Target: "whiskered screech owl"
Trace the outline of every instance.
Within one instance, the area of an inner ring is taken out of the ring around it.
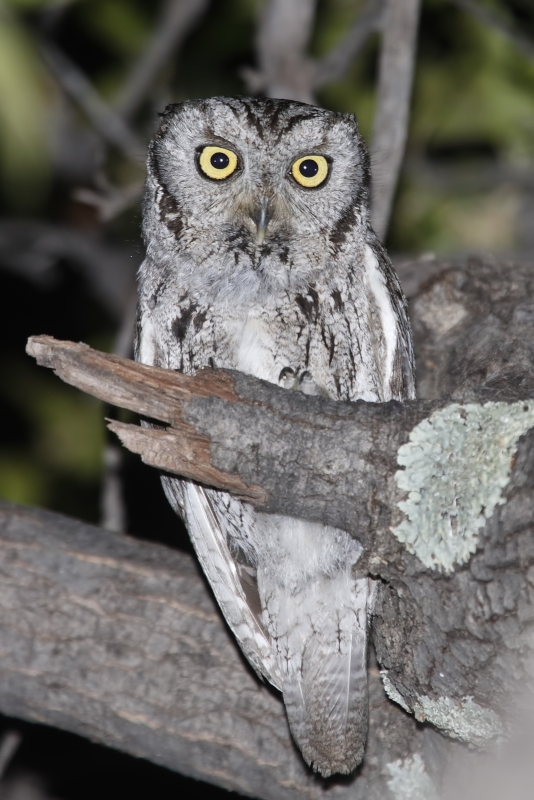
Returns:
[[[237,97],[186,102],[168,107],[149,150],[143,228],[147,251],[139,276],[139,317],[135,358],[142,362],[192,374],[209,365],[238,370],[307,394],[320,393],[341,401],[402,399],[414,397],[412,341],[403,295],[387,255],[369,224],[369,159],[354,117],[291,101]],[[228,623],[252,667],[283,693],[291,731],[307,762],[323,775],[349,772],[362,760],[367,728],[367,640],[370,588],[368,579],[352,577],[362,549],[357,540],[342,530],[293,518],[265,514],[223,492],[165,476],[162,483],[170,503],[184,519],[200,561]]]

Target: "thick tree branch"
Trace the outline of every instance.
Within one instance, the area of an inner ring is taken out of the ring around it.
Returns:
[[[305,766],[290,738],[281,697],[255,678],[229,633],[195,562],[189,556],[158,545],[142,542],[37,509],[28,509],[0,502],[0,710],[6,714],[59,727],[191,776],[264,800],[318,800],[323,797],[338,800],[382,800],[387,794],[387,763],[407,757],[433,740],[431,732],[418,730],[414,721],[394,707],[384,695],[376,668],[371,675],[372,728],[368,745],[369,762],[348,780],[321,782]],[[382,744],[382,731],[389,730],[387,747]]]
[[[93,351],[84,345],[54,341],[51,337],[31,337],[27,350],[41,365],[51,367],[64,380],[112,404],[124,407],[172,426],[166,430],[148,429],[116,422],[109,425],[129,448],[138,453],[151,465],[236,494],[264,510],[324,520],[326,506],[330,523],[355,531],[365,540],[378,525],[380,533],[387,531],[392,519],[386,508],[402,495],[391,483],[396,464],[396,452],[409,433],[437,404],[341,404],[322,398],[309,398],[237,373],[207,370],[191,377]],[[362,491],[370,472],[376,473],[373,490],[376,512],[369,517],[367,496]]]

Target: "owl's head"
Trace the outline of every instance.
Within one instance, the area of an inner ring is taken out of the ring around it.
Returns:
[[[290,288],[312,280],[319,270],[328,269],[332,258],[358,234],[361,239],[368,227],[369,158],[353,115],[341,114],[291,101],[240,97],[190,101],[169,106],[149,150],[144,232],[149,258],[176,262],[200,287],[231,292],[231,286],[256,291],[260,286]]]

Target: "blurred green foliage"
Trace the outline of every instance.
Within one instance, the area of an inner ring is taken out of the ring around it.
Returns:
[[[5,199],[16,208],[21,205],[38,207],[45,199],[45,192],[50,170],[47,126],[54,97],[51,81],[44,71],[31,40],[15,14],[0,5],[0,166]]]
[[[390,231],[389,246],[395,252],[452,254],[472,250],[525,250],[534,248],[534,235],[530,218],[534,204],[534,63],[508,37],[446,0],[423,0],[423,5],[407,155]],[[34,217],[100,235],[116,243],[133,243],[140,253],[138,203],[102,227],[93,210],[72,198],[79,185],[94,190],[110,179],[118,189],[143,178],[143,164],[130,161],[113,148],[105,149],[92,177],[81,156],[89,150],[91,127],[82,111],[65,96],[43,63],[39,42],[46,35],[78,66],[110,106],[130,71],[145,51],[164,4],[129,0],[0,0],[0,204],[5,218],[31,213]],[[22,275],[0,273],[2,295],[18,317],[15,327],[3,318],[0,399],[0,430],[5,443],[0,459],[0,495],[22,502],[42,504],[96,520],[103,440],[102,408],[38,368],[22,354],[26,335],[49,332],[73,339],[112,341],[118,321],[90,296],[86,285],[66,259],[59,264],[54,286],[31,283]],[[150,97],[132,122],[139,140],[148,142],[159,110],[167,103],[192,97],[244,93],[241,69],[254,66],[254,34],[261,0],[212,0],[205,15],[188,35],[180,51],[164,69]],[[328,108],[355,113],[368,141],[372,131],[379,36],[372,36],[342,80],[319,91],[318,101]],[[363,0],[319,0],[310,54],[321,57],[340,40],[363,6]],[[531,0],[479,0],[482,5],[534,42],[534,5]],[[67,162],[72,142],[78,141],[78,148]],[[380,164],[373,165],[380,181]]]

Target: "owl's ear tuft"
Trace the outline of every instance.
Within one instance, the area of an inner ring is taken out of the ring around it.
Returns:
[[[168,116],[174,112],[178,107],[182,105],[181,103],[170,103],[172,104],[168,104],[162,112],[158,112],[158,116],[164,118]]]

